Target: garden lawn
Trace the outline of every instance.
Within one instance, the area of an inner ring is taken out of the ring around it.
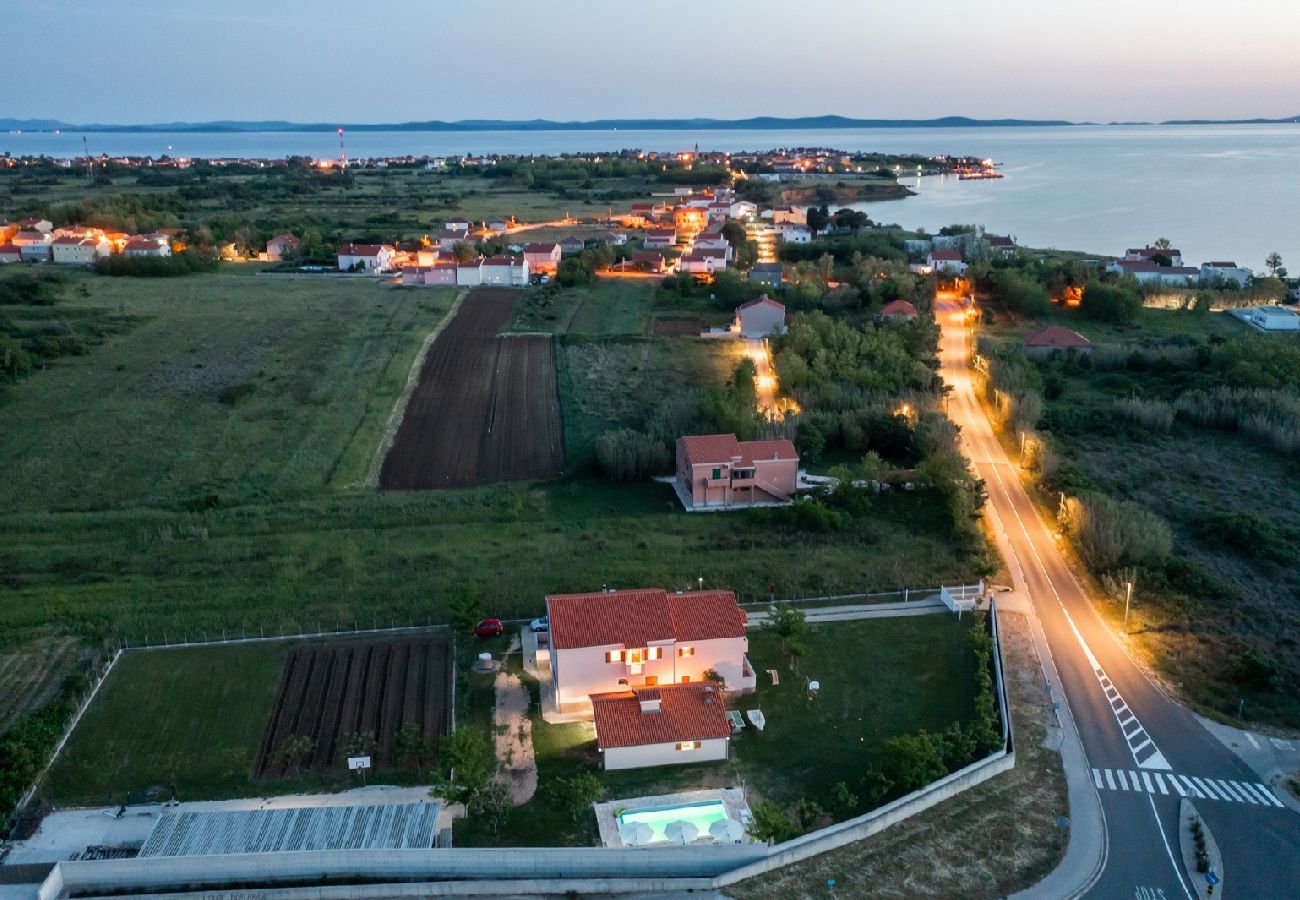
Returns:
[[[973,720],[976,661],[968,635],[976,620],[928,615],[830,623],[810,627],[798,672],[781,653],[779,637],[760,630],[750,632],[750,659],[760,676],[757,693],[728,699],[731,709],[762,709],[768,721],[764,733],[748,727],[732,741],[730,758],[725,762],[604,772],[590,723],[550,725],[534,712],[533,733],[540,784],[535,800],[515,810],[499,835],[491,835],[473,816],[457,829],[457,841],[461,846],[574,844],[587,845],[597,842],[594,818],[589,810],[575,819],[552,802],[547,780],[591,771],[600,779],[606,800],[744,784],[751,806],[764,798],[785,806],[803,797],[828,807],[831,786],[843,780],[856,792],[868,767],[881,768],[884,743],[891,737],[923,729],[937,733],[953,722]],[[490,683],[467,672],[468,689],[462,691],[462,722],[488,728],[491,705]],[[809,699],[806,678],[820,681],[819,698]],[[765,670],[777,669],[781,683],[773,688]],[[536,683],[529,682],[537,701]]]
[[[593,283],[560,290],[552,300],[547,300],[548,292],[533,290],[519,306],[510,331],[584,335],[645,335],[657,282],[650,280],[620,279],[599,279]]]

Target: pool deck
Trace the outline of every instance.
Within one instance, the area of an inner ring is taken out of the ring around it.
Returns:
[[[721,789],[699,790],[672,794],[605,801],[593,804],[601,840],[604,846],[612,848],[622,848],[627,847],[619,836],[616,812],[623,812],[715,801],[722,802],[728,817],[746,825],[753,819],[742,789],[738,788]],[[671,842],[659,842],[640,849],[654,850],[681,846]],[[692,843],[697,845],[716,844],[716,840],[706,833]],[[751,844],[752,840],[747,834],[743,842]]]

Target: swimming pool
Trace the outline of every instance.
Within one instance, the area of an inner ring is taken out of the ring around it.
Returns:
[[[646,808],[627,811],[618,816],[619,825],[632,825],[640,823],[649,826],[653,832],[651,843],[667,841],[664,830],[667,825],[676,821],[688,821],[697,827],[700,837],[709,837],[709,827],[714,823],[728,818],[723,802],[715,800],[681,805]]]

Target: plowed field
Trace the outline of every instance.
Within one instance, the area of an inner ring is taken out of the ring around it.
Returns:
[[[521,294],[515,289],[475,288],[429,350],[422,371],[380,475],[381,488],[414,490],[461,487],[560,475],[563,467],[563,447],[556,382],[553,340],[550,336],[502,337],[498,333],[510,319]]]
[[[290,736],[309,735],[316,743],[313,757],[302,770],[325,771],[343,767],[342,747],[352,733],[371,733],[376,741],[373,762],[376,768],[398,765],[393,749],[393,734],[408,723],[420,727],[431,743],[446,731],[450,718],[449,698],[451,666],[448,646],[439,639],[411,638],[395,640],[312,643],[293,648],[286,659],[274,706],[261,743],[256,768],[257,775],[271,777],[284,774],[288,766],[273,761],[276,752]]]

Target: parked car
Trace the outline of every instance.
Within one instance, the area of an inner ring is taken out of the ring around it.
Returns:
[[[489,618],[481,621],[473,628],[474,635],[478,637],[495,637],[504,633],[504,626],[502,622],[499,618]]]
[[[549,616],[543,616],[545,617],[536,618],[531,621],[529,626],[532,632],[549,632]]]

